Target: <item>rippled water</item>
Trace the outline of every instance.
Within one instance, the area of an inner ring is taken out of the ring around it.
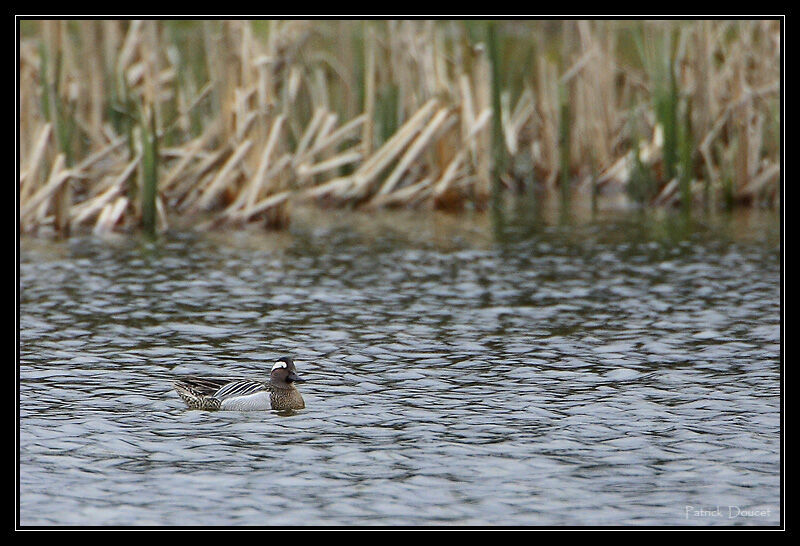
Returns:
[[[619,215],[586,222],[436,216],[433,221],[403,213],[380,220],[335,217],[295,223],[289,234],[172,232],[152,243],[136,237],[107,240],[76,238],[64,243],[21,240],[19,292],[19,520],[22,525],[774,525],[780,522],[780,261],[777,216],[709,222]],[[293,414],[188,411],[169,384],[182,374],[266,376],[272,360],[283,353],[296,356],[307,409]]]

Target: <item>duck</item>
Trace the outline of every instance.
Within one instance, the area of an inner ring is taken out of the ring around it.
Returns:
[[[291,357],[286,356],[278,359],[272,366],[268,383],[255,379],[242,378],[224,379],[200,377],[187,377],[173,382],[174,388],[189,408],[205,410],[257,411],[266,410],[297,410],[305,408],[304,400],[295,384],[306,381],[297,375],[295,363]]]

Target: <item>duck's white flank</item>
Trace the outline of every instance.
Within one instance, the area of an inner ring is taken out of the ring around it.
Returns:
[[[243,396],[238,396],[222,400],[220,407],[221,410],[246,411],[261,411],[271,409],[270,394],[268,391],[261,391],[255,393]]]

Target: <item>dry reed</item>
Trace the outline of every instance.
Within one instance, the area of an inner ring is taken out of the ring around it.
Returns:
[[[172,216],[201,214],[214,226],[258,220],[275,229],[287,225],[292,201],[313,200],[321,206],[485,208],[495,180],[512,189],[531,179],[548,190],[559,186],[564,197],[591,184],[592,193],[629,190],[632,197],[653,206],[700,201],[707,206],[773,203],[780,198],[780,21],[508,21],[484,24],[448,21],[23,21],[19,49],[19,222],[23,232],[48,227],[63,235],[83,225],[97,233],[143,226],[148,230],[167,227]]]

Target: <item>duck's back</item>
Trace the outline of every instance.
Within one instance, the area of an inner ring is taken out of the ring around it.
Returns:
[[[188,407],[195,409],[216,410],[230,410],[241,411],[270,409],[270,390],[268,385],[259,381],[248,379],[223,379],[190,377],[173,382],[176,390]]]

